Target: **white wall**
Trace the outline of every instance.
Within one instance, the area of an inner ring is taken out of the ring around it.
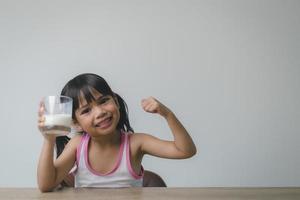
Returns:
[[[173,138],[166,124],[159,116],[144,113],[140,106],[140,100],[150,95],[155,96],[172,109],[186,126],[198,146],[198,154],[189,160],[166,160],[147,156],[144,161],[145,168],[158,172],[165,180],[169,186],[300,186],[299,132],[300,128],[300,96],[299,92],[300,80],[300,1],[296,0],[226,0],[189,1],[185,0],[128,1],[56,0],[50,1],[28,0],[0,0],[0,108],[1,112],[0,169],[0,187],[36,187],[36,166],[42,143],[42,137],[36,127],[38,103],[42,96],[50,94],[58,94],[66,82],[79,73],[88,72],[96,73],[106,78],[114,90],[122,95],[129,105],[131,122],[136,132],[147,132],[165,139]]]

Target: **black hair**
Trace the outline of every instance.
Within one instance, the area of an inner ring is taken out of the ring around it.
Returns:
[[[119,106],[120,118],[117,127],[118,130],[122,130],[126,132],[134,132],[129,122],[127,105],[122,97],[112,91],[105,79],[98,75],[90,73],[84,73],[86,74],[81,74],[70,80],[64,87],[61,92],[61,95],[67,96],[73,98],[73,106],[72,117],[75,122],[76,120],[75,112],[79,107],[79,100],[82,93],[88,104],[95,100],[92,94],[91,88],[96,90],[103,95],[109,95],[113,97]],[[70,139],[68,136],[60,136],[56,138],[56,156],[59,157],[59,156]]]

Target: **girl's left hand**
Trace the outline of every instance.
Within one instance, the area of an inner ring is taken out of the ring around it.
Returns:
[[[149,97],[147,98],[142,100],[141,103],[142,107],[146,112],[153,113],[157,113],[164,117],[167,117],[171,112],[168,108],[156,99],[153,97]]]

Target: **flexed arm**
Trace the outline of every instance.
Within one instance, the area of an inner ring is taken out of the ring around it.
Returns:
[[[150,96],[149,98],[142,100],[142,106],[145,111],[151,113],[156,113],[160,115],[165,118],[172,133],[174,137],[174,141],[164,141],[149,135],[144,135],[143,138],[144,142],[142,142],[142,150],[146,153],[161,157],[170,158],[188,158],[196,154],[196,147],[192,139],[187,131],[172,111],[156,99]]]

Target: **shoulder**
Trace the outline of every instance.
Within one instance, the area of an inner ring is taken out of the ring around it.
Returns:
[[[154,137],[153,136],[147,133],[132,133],[134,134],[130,134],[130,136],[131,140],[132,140],[138,143],[143,142],[149,139],[150,138]]]
[[[143,143],[147,141],[149,137],[152,137],[148,134],[144,133],[128,133],[128,137],[130,138],[130,146],[135,149],[141,149],[141,146],[142,148]]]
[[[83,134],[78,134],[74,136],[73,136],[68,143],[67,146],[71,148],[77,148],[77,147],[80,143],[83,137]]]
[[[133,143],[138,143],[142,142],[143,138],[147,136],[147,134],[143,133],[127,133],[129,138],[131,139],[129,140]]]
[[[71,139],[70,142],[76,142],[74,143],[79,142],[81,141],[81,140],[84,136],[84,134],[78,134],[74,135]]]
[[[143,155],[142,148],[144,136],[148,134],[140,133],[126,133],[128,137],[128,143],[130,150],[131,157],[135,159],[132,159],[133,162],[141,162]]]
[[[60,166],[69,166],[71,170],[72,165],[75,161],[76,157],[76,154],[77,148],[80,143],[81,139],[84,136],[80,135],[74,135],[66,145],[63,150],[63,151],[60,155],[55,161],[55,165],[56,167]]]

